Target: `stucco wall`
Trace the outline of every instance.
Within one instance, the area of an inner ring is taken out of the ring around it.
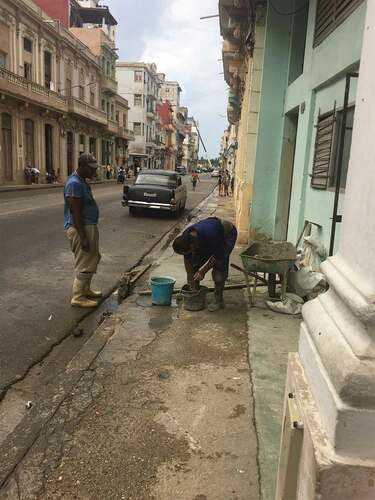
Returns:
[[[305,102],[305,111],[300,113],[297,134],[293,177],[288,232],[288,241],[296,242],[306,219],[322,225],[321,231],[313,226],[313,235],[319,238],[328,250],[329,246],[334,195],[332,190],[321,191],[310,187],[316,130],[315,127],[319,113],[324,113],[333,109],[336,101],[336,108],[340,109],[343,105],[345,86],[345,75],[347,71],[357,69],[360,58],[366,3],[362,5],[341,25],[325,40],[314,50],[313,41],[316,6],[317,0],[312,0],[310,4],[309,18],[306,42],[304,73],[287,88],[285,99],[285,113]],[[350,102],[354,104],[356,92],[356,81],[352,80]],[[339,240],[340,228],[339,223],[337,228],[336,247]],[[340,198],[340,214],[344,193]]]
[[[260,103],[258,137],[253,195],[251,215],[251,233],[261,233],[269,237],[274,237],[281,151],[284,122],[284,98],[288,72],[289,52],[290,16],[279,16],[272,8],[268,7],[262,84],[260,98]],[[293,7],[293,2],[286,0],[279,0],[273,3],[283,11],[290,11]]]

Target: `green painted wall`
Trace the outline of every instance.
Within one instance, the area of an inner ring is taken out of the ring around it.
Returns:
[[[332,109],[336,100],[336,107],[340,108],[343,104],[346,72],[358,68],[361,51],[366,2],[362,5],[317,48],[313,50],[313,40],[317,0],[310,0],[308,20],[303,74],[292,83],[288,84],[289,74],[295,73],[295,61],[291,60],[291,51],[293,47],[293,16],[280,16],[272,7],[268,8],[267,16],[264,64],[259,117],[259,132],[255,165],[254,190],[251,208],[251,229],[260,231],[270,237],[276,237],[284,232],[278,220],[277,207],[281,205],[278,196],[279,188],[285,190],[280,173],[283,164],[282,157],[285,115],[304,104],[304,111],[299,113],[295,150],[289,218],[287,235],[289,241],[296,242],[306,219],[322,225],[323,229],[316,234],[328,249],[329,245],[334,192],[330,190],[320,191],[310,187],[315,138],[315,126],[319,112],[323,113]],[[290,12],[304,4],[306,0],[274,0],[275,7],[282,12]],[[356,84],[354,80],[350,100],[355,103]],[[339,226],[338,225],[337,242],[339,238]]]
[[[288,241],[296,242],[306,219],[321,224],[322,229],[313,228],[313,235],[321,240],[328,250],[329,246],[334,195],[332,190],[321,191],[310,187],[315,138],[316,131],[315,126],[319,112],[323,113],[333,109],[336,100],[337,109],[343,106],[345,83],[345,72],[358,68],[361,51],[366,4],[362,5],[317,48],[313,50],[313,39],[316,5],[317,0],[311,0],[306,45],[304,73],[287,88],[285,103],[285,113],[304,102],[305,110],[299,117],[297,136],[288,232]],[[350,101],[354,104],[356,93],[356,80],[353,80]],[[336,245],[339,239],[340,224],[338,226]],[[342,206],[344,193],[340,197],[340,206]]]
[[[268,8],[267,16],[264,60],[259,119],[253,196],[251,211],[251,229],[260,231],[270,237],[274,236],[277,201],[277,195],[279,180],[280,158],[282,146],[282,140],[284,125],[284,107],[285,91],[288,79],[290,33],[291,19],[287,16],[279,16],[273,8]],[[292,9],[294,2],[290,0],[274,0],[274,5],[284,11]]]

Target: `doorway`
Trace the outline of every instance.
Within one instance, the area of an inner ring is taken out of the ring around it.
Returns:
[[[74,169],[74,163],[73,165],[74,159],[73,160],[74,143],[73,134],[70,130],[67,133],[67,170],[68,176],[72,174]]]
[[[25,122],[25,157],[26,165],[29,165],[33,167],[35,166],[34,142],[34,123],[31,119],[26,119]]]
[[[4,168],[4,178],[5,182],[13,181],[13,159],[12,136],[12,118],[10,114],[6,113],[1,113],[1,127],[2,135],[1,133],[2,145],[2,161]]]
[[[277,207],[276,219],[275,238],[279,240],[286,240],[288,231],[289,216],[292,190],[292,186],[294,167],[297,131],[298,127],[299,111],[298,107],[285,115],[283,139],[283,145],[281,159]]]
[[[53,129],[51,125],[47,124],[45,126],[45,160],[46,172],[51,173],[53,172]]]

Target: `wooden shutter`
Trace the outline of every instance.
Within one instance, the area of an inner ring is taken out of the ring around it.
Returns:
[[[327,189],[329,180],[332,149],[334,135],[335,117],[335,110],[323,115],[319,115],[317,127],[313,165],[311,180],[311,187],[318,189]]]
[[[354,11],[364,0],[318,0],[317,5],[314,41],[314,47],[318,46],[325,39],[347,18],[351,15]]]

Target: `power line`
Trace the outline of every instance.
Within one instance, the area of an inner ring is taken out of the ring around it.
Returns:
[[[282,12],[278,10],[273,3],[272,0],[269,0],[270,5],[275,12],[279,15],[282,16],[292,16],[302,11],[308,6],[309,2],[308,0],[303,6],[299,8],[294,11],[290,12]]]

